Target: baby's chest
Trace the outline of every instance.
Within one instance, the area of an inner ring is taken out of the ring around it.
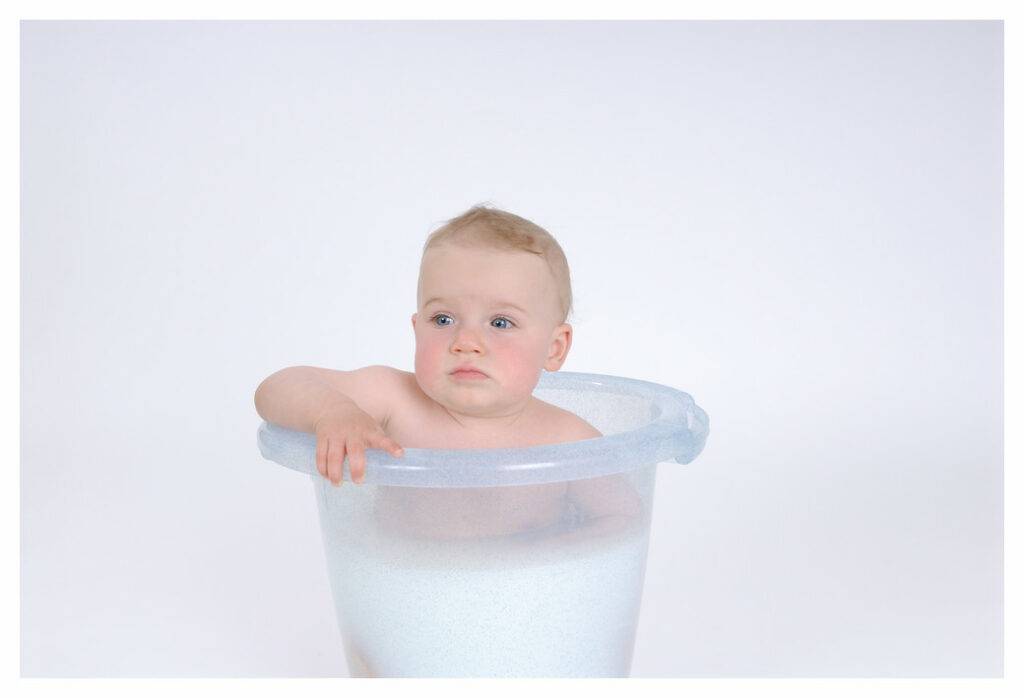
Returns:
[[[374,503],[378,519],[390,530],[408,536],[440,539],[471,538],[513,534],[546,528],[559,523],[564,517],[568,503],[566,482],[549,484],[471,488],[443,488],[379,487]]]
[[[384,426],[385,433],[404,448],[425,448],[438,449],[461,448],[467,447],[458,444],[459,439],[453,434],[449,428],[433,415],[424,410],[406,409],[392,414]]]
[[[559,414],[552,414],[521,423],[501,434],[475,434],[452,423],[452,418],[432,409],[414,405],[393,412],[384,426],[385,433],[404,448],[450,449],[501,448],[521,448],[530,446],[557,443],[568,440],[563,435],[565,421]]]
[[[566,504],[566,483],[474,488],[443,488],[383,487],[378,495],[376,506],[383,519],[408,532],[415,531],[417,535],[440,538],[506,534],[548,526],[560,520]],[[551,442],[550,437],[544,434],[532,434],[521,428],[503,438],[503,442],[492,442],[451,430],[443,421],[426,411],[407,410],[403,412],[395,411],[385,426],[385,432],[404,448],[459,449],[521,446],[525,444]]]

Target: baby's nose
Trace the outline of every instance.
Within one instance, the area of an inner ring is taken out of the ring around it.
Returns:
[[[456,335],[452,345],[452,350],[456,352],[472,351],[477,352],[482,351],[482,344],[477,336],[470,332],[462,331]]]

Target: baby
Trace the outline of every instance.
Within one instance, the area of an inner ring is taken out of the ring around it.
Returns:
[[[416,342],[414,374],[382,365],[347,371],[308,367],[290,367],[269,376],[255,394],[256,411],[267,421],[316,435],[316,464],[319,474],[341,487],[343,461],[347,456],[352,482],[364,482],[366,448],[378,448],[401,458],[404,446],[435,449],[514,448],[600,438],[601,432],[575,414],[532,396],[542,370],[557,371],[565,361],[572,342],[572,327],[566,322],[572,303],[569,267],[560,245],[546,230],[523,218],[494,208],[474,207],[431,233],[424,246],[417,291],[417,312],[411,316]],[[397,534],[432,539],[472,538],[548,532],[555,541],[634,529],[640,525],[644,503],[626,478],[616,475],[569,482],[524,486],[452,489],[381,487],[374,504],[379,521]],[[563,525],[571,517],[577,526]]]

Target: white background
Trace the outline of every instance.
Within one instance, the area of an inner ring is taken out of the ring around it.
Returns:
[[[575,342],[565,368],[662,382],[692,394],[712,419],[707,451],[690,466],[660,466],[645,590],[633,665],[633,676],[996,676],[1002,672],[1002,26],[997,22],[197,23],[26,23],[22,29],[22,673],[26,676],[345,676],[309,480],[259,457],[252,394],[262,378],[289,364],[351,368],[380,362],[412,370],[416,274],[423,238],[441,222],[485,200],[531,219],[554,233],[570,258],[576,297]]]

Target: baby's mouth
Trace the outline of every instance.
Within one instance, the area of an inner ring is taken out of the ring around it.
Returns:
[[[460,378],[458,377],[467,378],[487,378],[486,374],[479,370],[471,367],[459,367],[450,373],[453,377]]]

